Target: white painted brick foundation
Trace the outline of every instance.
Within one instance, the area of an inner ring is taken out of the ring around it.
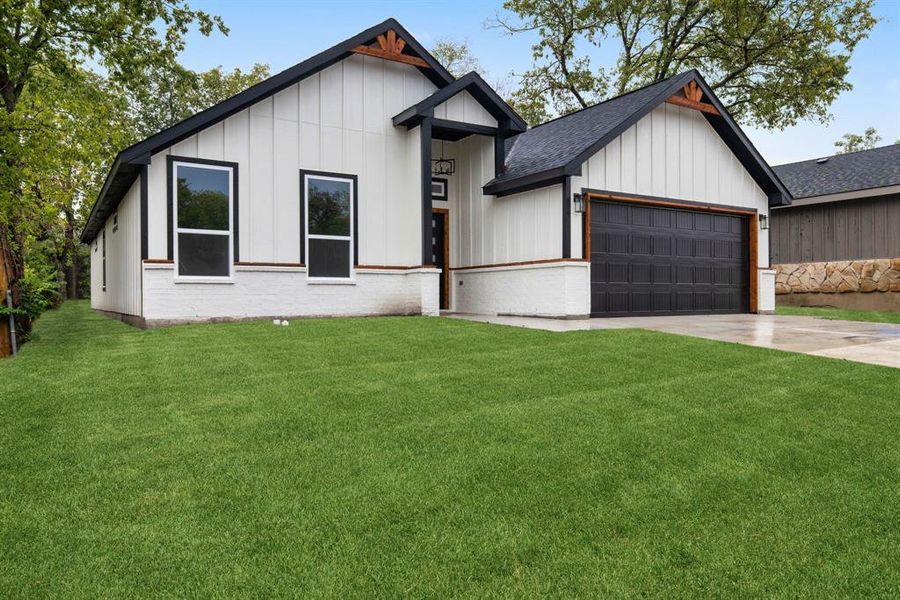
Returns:
[[[775,309],[775,294],[776,270],[760,269],[758,272],[758,292],[757,309],[760,314],[773,313]]]
[[[173,265],[143,264],[143,316],[149,326],[181,322],[266,317],[344,316],[414,314],[439,315],[439,269],[424,268],[408,270],[357,269],[354,283],[309,283],[304,267],[276,267],[236,266],[232,281],[228,283],[191,283],[175,282]]]
[[[551,317],[583,318],[590,314],[590,263],[579,261],[493,267],[454,271],[451,278],[452,282],[451,300],[453,308],[456,312],[482,314],[506,314]]]

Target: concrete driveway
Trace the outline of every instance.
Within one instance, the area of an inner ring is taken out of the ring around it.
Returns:
[[[731,315],[680,316],[668,317],[632,317],[578,320],[564,320],[537,318],[471,315],[452,315],[453,317],[492,323],[554,331],[637,328],[782,350],[900,368],[900,325],[850,321],[827,320],[813,317],[739,314]]]

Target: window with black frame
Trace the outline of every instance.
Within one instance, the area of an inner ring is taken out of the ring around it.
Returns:
[[[173,162],[174,227],[175,239],[174,254],[178,277],[227,277],[231,275],[233,245],[232,241],[233,221],[233,168],[225,166],[182,162]]]
[[[320,278],[351,279],[353,265],[355,180],[347,177],[312,174],[304,174],[305,251],[308,278]]]

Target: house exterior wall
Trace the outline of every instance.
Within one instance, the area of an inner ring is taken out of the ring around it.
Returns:
[[[572,177],[571,190],[574,195],[584,188],[751,209],[768,216],[770,212],[767,195],[757,184],[721,138],[698,111],[664,103],[652,111],[583,163],[581,176]],[[769,270],[769,230],[758,230],[758,309],[763,312],[774,308],[774,272]],[[583,257],[583,216],[572,213],[571,257]]]
[[[439,271],[421,268],[421,192],[420,129],[394,128],[391,117],[435,91],[435,87],[414,67],[356,54],[152,156],[148,171],[148,261],[142,265],[138,254],[134,263],[143,276],[144,307],[141,315],[149,325],[210,319],[383,314],[437,314]],[[239,260],[229,280],[201,283],[177,280],[174,265],[154,262],[168,257],[168,155],[237,163],[238,225]],[[306,267],[300,267],[300,170],[326,171],[356,176],[358,265],[351,280],[326,283],[307,279]]]
[[[318,316],[362,316],[384,314],[414,314],[437,315],[439,310],[438,270],[429,268],[409,269],[357,269],[354,284],[307,283],[305,268],[281,266],[236,266],[232,284],[173,283],[174,265],[146,263],[144,267],[144,289],[145,293],[144,318],[148,327],[195,321],[272,317],[284,318]]]
[[[900,193],[879,194],[884,190],[871,190],[872,197],[845,197],[852,194],[826,196],[814,199],[803,199],[798,205],[772,211],[771,228],[772,258],[777,275],[775,288],[779,304],[805,306],[828,306],[854,310],[874,310],[893,311],[900,310]],[[804,204],[810,200],[822,202]]]
[[[549,316],[584,315],[588,292],[580,293],[587,281],[586,269],[558,264],[541,264],[537,269],[507,264],[560,258],[562,246],[561,216],[562,186],[556,185],[504,197],[484,196],[482,186],[494,177],[494,151],[492,138],[474,135],[457,142],[435,142],[433,149],[434,157],[443,155],[457,160],[457,173],[448,177],[448,202],[433,201],[434,208],[448,208],[450,215],[450,263],[451,267],[450,304],[452,310],[469,313],[538,314]],[[571,281],[580,279],[584,280],[575,285]]]
[[[582,176],[572,178],[572,192],[576,193],[585,188],[755,209],[761,214],[769,215],[768,198],[721,138],[698,111],[663,103],[582,164]],[[761,268],[769,265],[768,230],[760,230],[758,263]],[[581,256],[581,240],[573,235],[572,256]],[[576,227],[581,227],[579,218]]]
[[[477,101],[467,91],[463,90],[446,101],[436,106],[433,113],[436,118],[492,127],[497,127],[497,120]]]
[[[102,231],[90,248],[91,264],[91,306],[95,309],[127,315],[140,316],[142,310],[141,273],[140,178],[137,178],[119,205],[117,211],[107,219]],[[103,290],[103,235],[106,239],[106,291]],[[117,217],[117,225],[115,232],[113,222]]]
[[[494,177],[493,139],[483,136],[470,136],[456,144],[459,153],[456,181],[458,188],[457,255],[452,267],[467,267],[556,258],[560,258],[562,241],[561,224],[561,208],[562,188],[558,185],[502,197],[485,196],[481,188]]]
[[[467,313],[535,316],[562,318],[585,317],[590,313],[589,263],[575,261],[502,266],[477,269],[453,271],[451,281],[455,297],[454,310]]]
[[[771,222],[771,240],[772,262],[777,264],[790,263],[807,263],[900,257],[900,194],[870,198],[779,208],[772,211]]]
[[[153,156],[149,169],[149,259],[167,258],[167,155],[220,160],[238,163],[239,222],[239,250],[241,262],[300,262],[300,168],[358,175],[359,264],[410,266],[421,264],[418,129],[410,132],[392,126],[391,117],[435,91],[435,87],[414,67],[355,54]]]

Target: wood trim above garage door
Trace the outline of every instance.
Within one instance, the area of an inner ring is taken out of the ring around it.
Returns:
[[[749,267],[749,313],[758,313],[758,246],[759,242],[757,210],[727,205],[717,205],[681,200],[598,190],[583,189],[582,194],[585,201],[585,210],[583,214],[583,257],[589,261],[591,257],[591,206],[594,201],[611,201],[690,210],[743,216],[748,217]]]

